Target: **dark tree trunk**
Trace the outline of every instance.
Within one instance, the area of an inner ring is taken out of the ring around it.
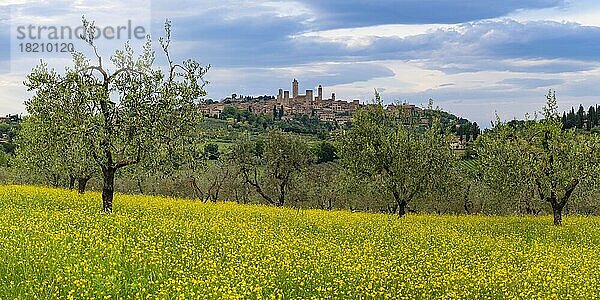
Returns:
[[[471,188],[471,184],[469,184],[467,188],[467,190],[464,196],[463,208],[467,214],[472,214],[474,206],[472,201],[469,199]]]
[[[190,183],[191,186],[193,191],[193,195],[194,199],[196,199],[200,200],[204,199],[204,194],[201,189],[197,185],[195,177],[192,176]]]
[[[60,184],[60,178],[58,174],[53,174],[52,177],[52,183],[53,187],[58,188]]]
[[[218,201],[218,197],[219,191],[215,191],[215,192],[211,194],[211,200],[213,203],[217,203]]]
[[[561,226],[562,224],[562,207],[560,207],[557,205],[553,205],[553,209],[554,223],[555,226]]]
[[[88,181],[92,178],[88,177],[82,177],[77,179],[78,183],[78,193],[80,194],[84,194],[85,192],[85,191]]]
[[[557,199],[553,197],[550,197],[548,201],[551,205],[553,213],[554,221],[554,225],[557,226],[561,226],[562,224],[562,212],[565,205],[565,203],[557,201]]]
[[[74,189],[75,183],[77,179],[75,176],[70,176],[69,179],[69,188],[70,190]]]
[[[280,207],[284,205],[285,201],[285,192],[286,194],[285,188],[285,184],[280,184],[280,190],[279,197],[277,205],[278,206]]]
[[[216,203],[218,201],[220,192],[220,189],[216,191],[214,195],[214,202]]]
[[[248,184],[253,187],[260,196],[270,204],[277,204],[272,198],[263,191],[258,181],[257,176],[257,172],[258,171],[254,170],[254,181],[252,181],[247,173],[244,173],[245,183]]]
[[[103,188],[102,193],[103,207],[103,211],[107,213],[111,213],[112,211],[114,192],[114,183],[116,168],[104,168],[103,171]]]
[[[395,187],[392,191],[392,193],[396,202],[397,206],[397,210],[396,211],[400,217],[404,216],[406,213],[407,201],[403,199],[402,198],[396,188]]]
[[[562,212],[572,194],[580,182],[579,179],[574,179],[566,188],[565,194],[559,199],[556,195],[556,185],[552,185],[552,189],[550,192],[550,196],[544,197],[542,186],[539,180],[535,180],[538,188],[538,192],[541,198],[550,204],[553,210],[554,224],[556,226],[562,225]]]
[[[398,204],[398,216],[402,217],[403,216],[406,214],[406,209],[407,203],[404,201],[400,201]]]
[[[564,196],[557,201],[556,197],[551,197],[550,201],[548,201],[552,204],[554,219],[554,226],[558,226],[562,225],[562,212],[572,194],[580,182],[579,179],[574,179],[567,187]]]
[[[143,191],[142,183],[141,185],[141,180],[138,176],[137,181],[137,185],[139,193],[141,194],[145,193]]]

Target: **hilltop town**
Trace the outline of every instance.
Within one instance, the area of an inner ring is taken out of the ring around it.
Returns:
[[[336,94],[332,92],[330,98],[325,98],[323,94],[323,85],[318,86],[316,96],[313,89],[305,90],[304,94],[299,94],[299,82],[295,78],[292,83],[291,95],[289,90],[278,89],[277,96],[243,97],[238,97],[234,95],[217,102],[211,102],[203,104],[201,111],[204,116],[218,118],[226,107],[234,107],[239,109],[251,111],[256,114],[272,115],[281,119],[289,119],[296,115],[303,115],[316,116],[321,122],[334,122],[340,124],[344,124],[350,121],[352,116],[357,109],[363,105],[358,99],[348,101],[336,98]],[[387,110],[399,114],[406,116],[417,116],[422,110],[414,105],[406,104],[398,105],[394,104],[387,105]]]

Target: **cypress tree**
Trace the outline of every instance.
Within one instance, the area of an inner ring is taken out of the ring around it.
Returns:
[[[576,127],[579,129],[584,129],[585,117],[585,111],[582,105],[580,105],[576,116]]]
[[[594,106],[590,106],[588,111],[587,118],[588,118],[587,129],[588,131],[595,127],[596,121],[596,112]]]
[[[570,111],[567,115],[567,123],[566,121],[567,127],[566,125],[565,129],[570,129],[576,126],[576,122],[575,118],[576,120],[575,114],[573,106]]]

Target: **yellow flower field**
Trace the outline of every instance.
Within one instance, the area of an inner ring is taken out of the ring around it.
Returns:
[[[455,216],[408,216],[404,218],[375,214],[284,209],[260,206],[246,206],[227,203],[205,204],[192,201],[156,197],[116,195],[114,213],[110,216],[100,212],[101,202],[99,193],[91,193],[81,196],[69,191],[36,187],[4,186],[0,188],[0,299],[23,298],[238,298],[346,298],[478,298],[482,299],[517,298],[591,299],[600,295],[600,218],[567,217],[560,228],[552,227],[550,218]]]

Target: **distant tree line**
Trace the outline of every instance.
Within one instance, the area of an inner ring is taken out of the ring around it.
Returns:
[[[585,108],[581,104],[576,112],[573,106],[570,111],[564,112],[561,119],[564,129],[570,129],[574,128],[583,130],[590,131],[600,125],[600,106],[596,105],[594,106],[590,106],[586,112]]]
[[[453,133],[462,141],[468,142],[472,142],[476,140],[479,135],[481,134],[481,130],[476,121],[472,123],[468,120],[463,118],[458,118],[456,122],[456,126],[452,129],[452,133]]]

